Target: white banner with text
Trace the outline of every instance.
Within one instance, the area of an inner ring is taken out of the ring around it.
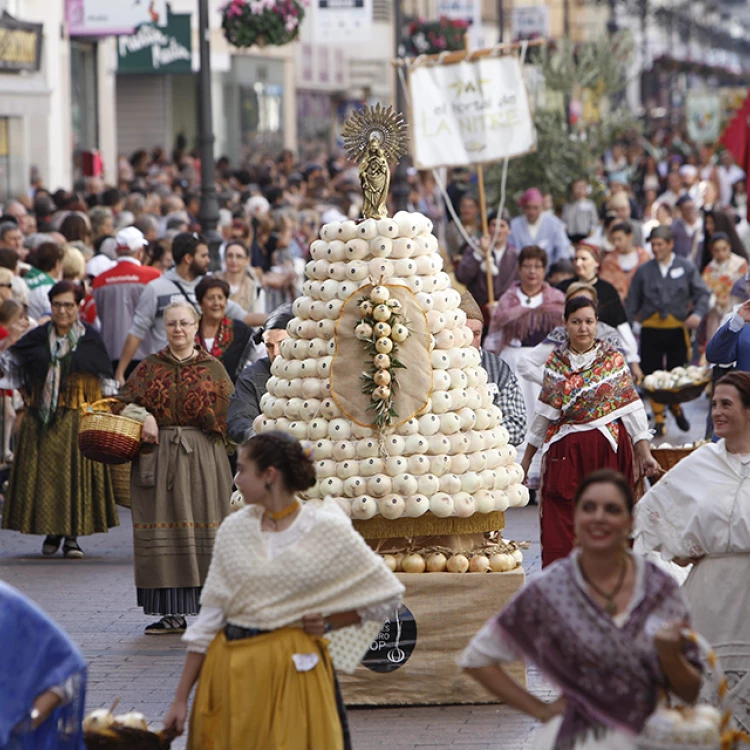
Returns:
[[[490,162],[524,154],[536,148],[536,133],[521,65],[516,56],[505,56],[447,65],[417,66],[410,71],[409,80],[414,165],[422,169]]]

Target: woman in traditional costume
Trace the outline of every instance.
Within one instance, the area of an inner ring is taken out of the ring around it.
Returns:
[[[101,338],[95,329],[78,321],[78,311],[84,292],[82,287],[70,281],[60,281],[50,288],[51,321],[30,331],[4,353],[0,365],[3,375],[0,387],[22,389],[26,405],[26,412],[20,428],[3,516],[3,527],[27,534],[44,534],[43,555],[55,555],[64,539],[63,551],[66,558],[83,558],[83,553],[77,541],[78,536],[104,532],[119,524],[108,466],[84,458],[78,447],[81,405],[102,399],[102,387],[115,389],[111,361]]]
[[[541,518],[542,567],[570,554],[574,544],[573,512],[575,495],[584,478],[597,468],[612,468],[623,474],[632,488],[634,484],[633,444],[643,473],[653,475],[659,472],[659,466],[649,451],[650,432],[647,417],[622,354],[612,347],[596,339],[597,316],[595,302],[583,297],[574,297],[565,305],[565,324],[569,339],[568,344],[554,350],[544,367],[543,384],[527,439],[528,443],[521,465],[526,472],[540,447],[543,455]]]
[[[750,700],[750,624],[747,580],[750,575],[750,415],[750,373],[732,372],[718,381],[712,400],[712,415],[717,443],[709,443],[694,451],[666,474],[637,504],[635,528],[635,551],[657,553],[661,559],[692,567],[684,585],[684,590],[694,618],[694,626],[712,645],[725,671],[732,676],[730,698],[735,707],[734,717],[745,732],[750,732],[750,720],[747,710]]]
[[[86,684],[86,663],[79,650],[66,634],[36,605],[14,588],[0,581],[0,641],[4,646],[0,651],[0,748],[11,750],[84,750],[82,725]]]
[[[520,375],[541,387],[543,379],[544,365],[555,348],[568,345],[569,339],[567,331],[564,325],[559,325],[544,340],[519,360],[517,370]],[[640,361],[640,357],[637,351],[628,350],[618,331],[600,320],[597,323],[596,336],[597,340],[607,344],[620,351],[630,366],[632,372]],[[572,298],[580,296],[591,299],[598,307],[598,297],[594,287],[583,282],[576,281],[569,286],[565,294],[566,303]]]
[[[233,384],[244,365],[243,356],[251,334],[251,329],[241,321],[233,320],[227,317],[226,309],[230,296],[230,288],[227,282],[210,274],[204,277],[196,286],[195,293],[197,301],[201,308],[202,314],[195,341],[202,349],[218,359],[224,366]]]
[[[202,595],[200,616],[183,637],[189,651],[175,700],[165,719],[165,728],[182,732],[187,719],[189,694],[198,680],[190,723],[188,749],[197,750],[211,746],[216,750],[343,750],[344,733],[337,709],[335,680],[324,633],[368,620],[383,622],[397,612],[405,588],[360,537],[334,500],[316,507],[299,503],[294,495],[315,484],[315,465],[296,439],[278,431],[253,436],[239,451],[236,483],[248,506],[230,516],[219,529],[209,575]]]
[[[590,285],[596,290],[598,302],[598,317],[600,321],[617,330],[628,351],[637,352],[638,347],[625,311],[622,300],[615,286],[599,276],[601,261],[601,248],[584,240],[577,245],[574,263],[576,278],[561,282],[557,287],[565,293],[571,285],[577,281]]]
[[[516,376],[527,407],[527,423],[531,422],[541,387],[537,383],[522,376],[518,369],[519,361],[548,336],[551,331],[561,323],[565,301],[564,294],[544,281],[547,264],[547,252],[536,246],[526,246],[520,253],[518,259],[520,280],[512,284],[499,300],[492,313],[488,332],[483,348],[502,357]],[[530,489],[536,489],[539,483],[540,465],[536,462],[528,478]],[[518,448],[523,452],[523,445]]]
[[[634,501],[629,481],[612,470],[600,470],[583,480],[575,498],[575,529],[580,548],[530,581],[504,609],[478,632],[460,659],[462,668],[504,702],[545,723],[535,740],[534,750],[636,750],[636,738],[655,709],[661,692],[668,690],[687,703],[695,701],[702,683],[694,647],[683,643],[681,632],[689,620],[689,611],[673,578],[656,566],[628,550]],[[520,660],[533,663],[562,690],[562,696],[550,704],[543,702],[516,683],[502,666]]]
[[[147,615],[159,615],[161,619],[146,627],[146,634],[181,633],[186,629],[185,615],[198,614],[201,588],[208,572],[216,531],[229,511],[232,479],[225,443],[228,404],[234,389],[223,365],[194,343],[198,322],[197,312],[187,300],[169,304],[164,313],[168,347],[146,358],[130,376],[118,398],[129,405],[120,413],[143,422],[143,448],[133,464],[131,479],[131,494],[136,583],[138,603]]]

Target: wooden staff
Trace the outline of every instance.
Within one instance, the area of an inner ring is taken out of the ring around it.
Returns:
[[[482,164],[478,164],[477,168],[480,208],[482,231],[482,236],[489,236],[489,229],[488,224],[483,169]],[[491,307],[495,303],[494,296],[494,282],[492,272],[492,250],[491,239],[486,250],[486,256],[485,260],[486,266],[486,273],[488,292],[488,303]]]

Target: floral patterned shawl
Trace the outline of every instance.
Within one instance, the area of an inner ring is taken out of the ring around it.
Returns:
[[[208,350],[202,329],[200,326],[196,333],[195,342],[198,345],[214,357],[219,358],[225,353],[232,343],[234,339],[232,321],[225,316],[221,320],[210,351]]]
[[[621,353],[610,345],[599,343],[595,358],[580,371],[576,371],[571,363],[570,351],[560,346],[552,352],[545,366],[543,383],[537,410],[551,421],[544,442],[548,444],[563,436],[567,425],[590,424],[592,429],[606,425],[612,432],[616,420],[642,406],[629,370]],[[613,431],[613,437],[616,443],[616,435]]]
[[[168,348],[146,358],[129,377],[123,389],[118,395],[118,399],[125,403],[134,403],[147,409],[155,418],[159,427],[176,426],[188,426],[197,427],[217,437],[225,437],[229,401],[234,389],[225,369],[217,359],[198,348],[194,358],[186,362],[176,360]]]
[[[663,622],[689,619],[688,609],[675,580],[648,561],[636,561],[641,570],[640,595],[623,626],[619,628],[589,595],[578,571],[577,552],[545,569],[517,594],[495,620],[498,637],[535,665],[561,688],[567,701],[567,707],[555,745],[555,750],[571,750],[577,742],[592,734],[597,738],[609,728],[637,736],[656,707],[660,691],[667,688],[667,682],[660,665],[653,639],[655,631]],[[697,663],[696,653],[689,649],[686,654],[692,662]]]

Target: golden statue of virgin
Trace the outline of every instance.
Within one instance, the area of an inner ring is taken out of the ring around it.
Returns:
[[[353,113],[350,119],[345,122],[341,131],[348,159],[359,163],[359,176],[364,198],[363,212],[364,218],[380,219],[387,216],[386,203],[390,185],[390,170],[389,163],[395,163],[405,151],[406,125],[402,115],[396,113],[391,107],[383,108],[378,103],[375,108],[366,107]]]
[[[359,176],[364,198],[363,211],[364,217],[378,219],[387,217],[386,202],[390,184],[390,170],[383,150],[380,146],[374,133],[372,134],[365,154],[359,166]]]

